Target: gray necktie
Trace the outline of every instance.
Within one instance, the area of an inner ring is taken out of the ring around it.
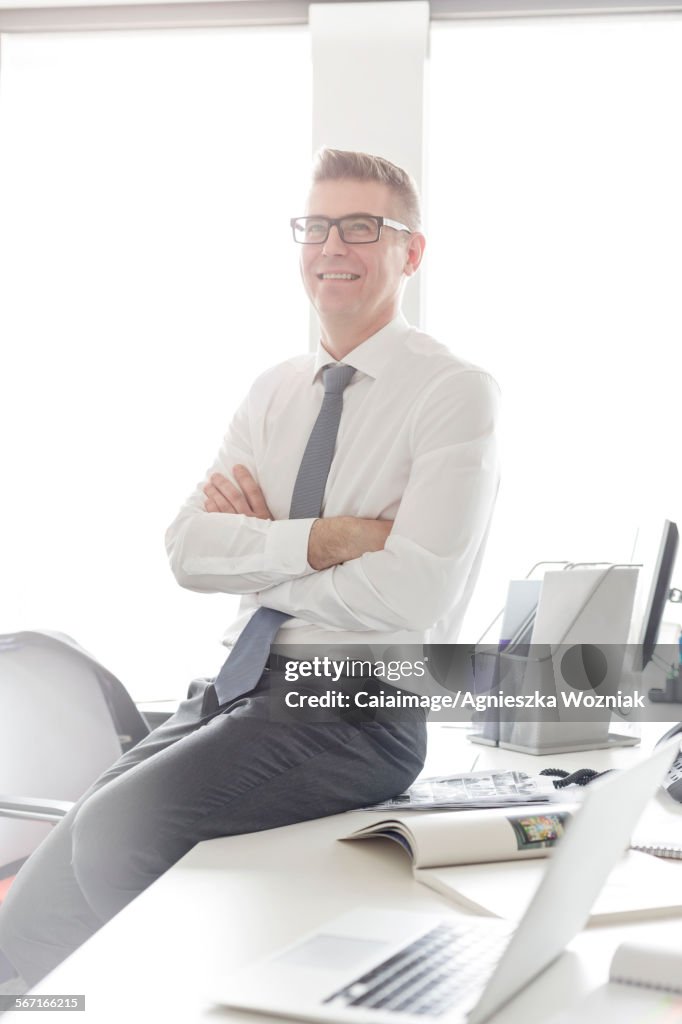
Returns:
[[[324,395],[323,403],[307,443],[294,486],[289,518],[319,518],[326,483],[333,457],[343,404],[343,392],[355,372],[353,367],[340,364],[323,369]],[[272,642],[282,623],[292,616],[264,606],[256,611],[243,630],[214,682],[215,692],[220,705],[232,700],[253,689],[260,679],[269,655]]]

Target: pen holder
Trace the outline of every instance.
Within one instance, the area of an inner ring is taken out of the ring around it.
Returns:
[[[679,666],[676,674],[669,673],[665,681],[664,688],[656,687],[650,688],[648,692],[649,700],[655,703],[677,703],[682,704],[682,666]]]

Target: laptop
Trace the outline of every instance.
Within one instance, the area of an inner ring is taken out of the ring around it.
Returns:
[[[220,979],[212,993],[216,1003],[300,1020],[354,1022],[366,1024],[426,1024],[430,1022],[480,1024],[550,964],[587,921],[592,905],[614,865],[627,848],[635,825],[679,749],[679,736],[656,749],[653,754],[625,771],[613,772],[591,784],[580,807],[547,862],[547,868],[526,913],[518,923],[442,913],[418,913],[369,907],[353,910],[327,922],[288,947]]]

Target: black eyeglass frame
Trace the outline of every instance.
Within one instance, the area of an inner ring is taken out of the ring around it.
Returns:
[[[294,240],[297,244],[312,245],[324,244],[328,239],[332,226],[336,226],[341,240],[346,244],[353,245],[374,244],[380,240],[383,227],[389,227],[395,230],[402,231],[412,234],[412,230],[402,223],[386,217],[360,212],[345,215],[340,218],[331,218],[321,215],[311,215],[291,218],[290,223]],[[342,227],[342,221],[351,219],[355,217],[361,217],[370,218],[377,223],[377,237],[370,240],[360,241],[350,241],[345,238]],[[296,224],[310,219],[327,222],[327,231],[324,238],[313,241],[300,240],[296,236]]]

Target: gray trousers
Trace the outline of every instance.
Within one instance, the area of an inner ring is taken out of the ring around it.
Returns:
[[[422,769],[426,751],[426,727],[424,710],[379,711],[373,719],[328,709],[310,714],[284,710],[283,693],[290,688],[280,672],[267,669],[254,691],[219,708],[210,680],[195,680],[175,714],[119,759],[95,781],[23,865],[0,907],[0,949],[31,988],[201,840],[263,830],[341,812],[390,798],[407,788]],[[340,680],[334,690],[381,689],[375,681]],[[307,691],[320,693],[320,682],[307,685]],[[305,692],[306,684],[297,683],[296,689]]]

